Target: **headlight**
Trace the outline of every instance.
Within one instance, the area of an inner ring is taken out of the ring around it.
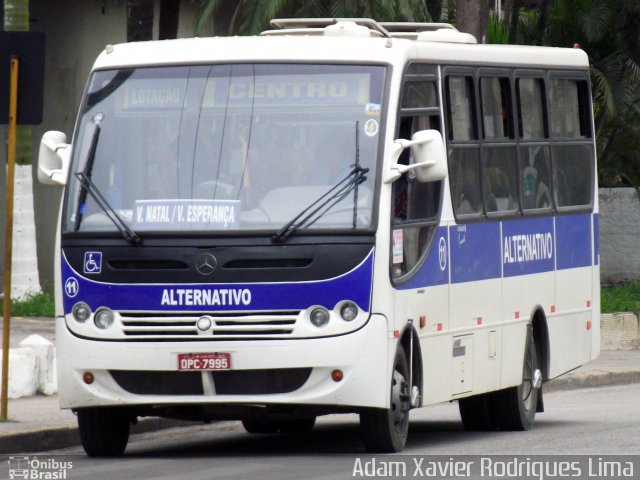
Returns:
[[[72,315],[75,320],[80,323],[84,323],[91,315],[91,309],[86,303],[82,302],[78,302],[73,306],[72,311]]]
[[[317,327],[323,327],[327,325],[330,319],[330,315],[327,309],[323,307],[317,307],[312,310],[310,316],[310,320],[313,325]]]
[[[354,320],[357,316],[359,312],[358,306],[351,302],[345,302],[340,308],[340,315],[343,320],[350,322]]]
[[[102,329],[106,329],[110,327],[114,322],[114,315],[113,311],[107,308],[100,308],[95,314],[94,319],[94,323],[98,328]]]

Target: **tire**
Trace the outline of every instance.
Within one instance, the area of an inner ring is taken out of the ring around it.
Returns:
[[[531,331],[530,326],[527,338],[523,368],[523,381],[519,386],[500,391],[496,397],[496,418],[499,428],[503,430],[522,431],[530,429],[534,423],[541,384],[541,377],[536,348]]]
[[[279,420],[252,418],[247,418],[242,420],[243,426],[248,433],[259,434],[278,433],[306,433],[311,431],[315,425],[316,417],[312,416],[313,417],[308,417],[292,419],[283,419]]]
[[[93,457],[114,457],[121,456],[124,452],[128,442],[130,430],[131,417],[121,410],[114,408],[105,407],[101,408],[86,408],[78,409],[77,414],[79,431],[82,445],[87,455]]]
[[[394,360],[394,364],[391,381],[391,407],[387,409],[370,408],[363,410],[360,414],[360,422],[363,439],[366,448],[368,452],[386,453],[399,452],[405,447],[409,426],[410,397],[409,386],[409,373],[408,362],[403,347],[399,344]]]
[[[460,414],[464,428],[469,431],[490,431],[498,429],[498,425],[495,419],[495,398],[496,394],[492,393],[486,393],[458,400]]]
[[[257,434],[262,434],[275,433],[279,430],[275,422],[276,421],[257,418],[247,418],[242,420],[243,426],[248,433]]]
[[[279,431],[282,433],[307,433],[314,429],[316,417],[308,417],[304,418],[294,419],[279,421]]]

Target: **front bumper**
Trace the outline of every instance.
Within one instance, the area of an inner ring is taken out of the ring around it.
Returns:
[[[364,327],[353,333],[333,337],[309,339],[178,342],[134,342],[90,340],[77,337],[68,330],[63,317],[56,318],[56,333],[58,356],[59,399],[61,408],[78,408],[96,406],[161,406],[211,404],[226,405],[301,405],[336,406],[336,412],[346,406],[388,408],[391,361],[388,356],[396,340],[390,335],[387,320],[382,315],[373,315]],[[168,374],[174,378],[188,372],[178,372],[178,353],[230,352],[233,372],[285,371],[289,369],[309,369],[310,373],[300,386],[286,393],[217,393],[214,378],[209,372],[195,374],[202,380],[202,389],[197,392],[143,393],[115,380],[112,371],[133,373],[140,378]],[[337,368],[345,372],[341,382],[332,381],[331,372]],[[91,372],[95,378],[92,384],[86,384],[82,378],[84,372]]]

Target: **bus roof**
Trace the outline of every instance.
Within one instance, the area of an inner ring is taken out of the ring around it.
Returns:
[[[431,32],[411,35],[406,32],[391,34],[386,37],[378,31],[357,25],[358,31],[344,33],[333,31],[327,34],[328,28],[307,28],[265,32],[262,36],[197,38],[141,42],[107,46],[95,62],[94,69],[137,67],[141,66],[239,62],[261,62],[386,63],[400,66],[408,61],[416,59],[434,63],[462,65],[466,64],[481,65],[584,69],[588,67],[588,58],[585,52],[576,48],[537,47],[530,46],[476,44],[468,42],[469,35],[443,28],[441,38]]]

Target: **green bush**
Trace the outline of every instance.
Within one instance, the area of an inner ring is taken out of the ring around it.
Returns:
[[[54,317],[55,313],[55,308],[54,301],[51,295],[43,292],[38,293],[28,293],[25,298],[21,300],[12,300],[11,305],[11,316],[30,317]],[[0,301],[0,305],[4,308],[4,303]]]
[[[636,312],[640,311],[640,284],[636,283],[621,285],[603,285],[601,288],[601,309],[602,313],[631,312]]]

